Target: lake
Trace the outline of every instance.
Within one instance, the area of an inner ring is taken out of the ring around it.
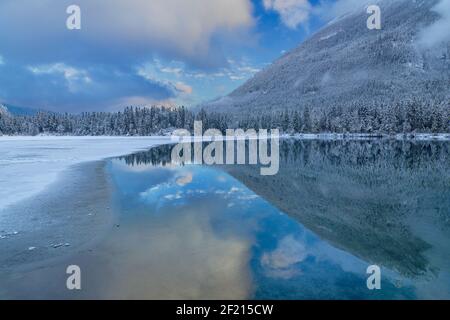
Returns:
[[[259,166],[245,165],[221,166],[185,165],[172,164],[170,157],[172,146],[165,145],[147,151],[104,161],[104,169],[111,182],[111,205],[116,213],[113,227],[97,243],[76,252],[42,272],[40,278],[47,279],[59,268],[70,263],[81,266],[84,286],[81,292],[71,293],[61,285],[42,289],[44,297],[84,298],[203,299],[450,299],[450,142],[371,140],[346,141],[304,140],[286,139],[280,143],[280,172],[274,176],[260,176]],[[367,286],[367,267],[377,264],[381,269],[381,290],[369,290]]]
[[[450,170],[449,144],[444,142],[350,141],[306,141],[284,140],[281,145],[280,172],[275,176],[260,176],[258,166],[219,166],[173,165],[170,160],[170,146],[161,146],[150,151],[112,160],[107,165],[116,186],[122,221],[133,229],[131,240],[139,250],[148,250],[153,253],[142,261],[138,251],[129,254],[140,262],[148,277],[169,278],[168,283],[181,281],[173,290],[193,298],[318,299],[385,299],[450,298]],[[382,290],[367,290],[367,266],[377,263],[382,269]]]

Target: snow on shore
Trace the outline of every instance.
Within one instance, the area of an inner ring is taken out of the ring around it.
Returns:
[[[116,156],[125,155],[137,151],[148,149],[153,146],[172,142],[169,137],[57,137],[49,136],[27,137],[8,137],[0,136],[0,212],[8,206],[32,196],[44,190],[50,184],[56,181],[59,174],[70,166],[83,162],[94,161]]]
[[[412,134],[397,134],[393,135],[381,134],[372,134],[350,133],[345,134],[331,133],[321,133],[317,134],[285,134],[280,137],[285,138],[290,138],[306,140],[355,140],[378,139],[387,139],[404,140],[427,141],[450,141],[450,134],[445,133],[439,134],[424,133]]]

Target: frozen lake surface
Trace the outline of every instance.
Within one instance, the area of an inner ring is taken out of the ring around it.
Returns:
[[[71,166],[80,163],[99,160],[111,157],[118,156],[149,148],[156,145],[170,142],[170,138],[164,137],[56,137],[50,136],[28,137],[14,137],[0,136],[0,220],[3,209],[10,205],[33,196],[46,189],[51,183],[55,181],[60,173]]]

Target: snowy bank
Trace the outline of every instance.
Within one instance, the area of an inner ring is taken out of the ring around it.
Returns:
[[[439,134],[426,133],[408,134],[397,134],[393,135],[383,134],[349,133],[344,134],[338,133],[319,133],[317,134],[283,134],[281,137],[286,139],[291,138],[303,140],[356,140],[379,139],[386,139],[405,140],[428,141],[450,141],[450,134],[445,133]]]
[[[70,166],[84,162],[101,160],[110,157],[120,156],[134,152],[149,149],[150,147],[171,142],[170,137],[59,137],[49,136],[27,137],[16,137],[0,136],[0,212],[10,205],[30,197],[44,190],[50,184],[56,181],[59,174]]]

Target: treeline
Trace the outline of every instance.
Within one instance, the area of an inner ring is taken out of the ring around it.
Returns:
[[[0,134],[7,135],[32,135],[47,134],[52,135],[101,136],[139,136],[162,135],[170,132],[176,128],[184,128],[190,130],[193,128],[194,121],[200,117],[205,118],[204,113],[199,113],[197,116],[192,112],[183,107],[177,108],[167,108],[159,107],[143,108],[127,107],[123,112],[87,112],[79,114],[75,114],[47,112],[38,112],[37,114],[24,116],[14,115],[4,112],[0,112]],[[224,115],[211,113],[205,122],[218,128],[225,128],[226,118]]]
[[[34,115],[12,115],[6,112],[0,112],[0,135],[32,135],[47,134],[51,135],[102,136],[139,136],[162,135],[170,132],[175,129],[183,128],[193,131],[194,120],[202,120],[205,128],[216,128],[225,130],[230,122],[229,117],[220,113],[207,113],[203,111],[196,114],[183,107],[176,108],[150,107],[141,108],[137,107],[127,107],[123,112],[86,112],[79,114],[45,112],[41,111]]]
[[[383,104],[373,105],[354,105],[343,107],[338,106],[322,110],[306,106],[302,112],[285,110],[274,114],[245,115],[242,120],[238,121],[238,126],[242,128],[280,128],[283,132],[292,133],[365,133],[369,134],[424,133],[450,133],[450,101],[435,103],[425,101],[411,100],[396,103],[388,106]]]
[[[0,112],[0,135],[32,135],[47,134],[52,135],[103,136],[144,136],[169,134],[173,129],[182,128],[192,131],[194,122],[200,119],[203,123],[203,129],[216,128],[224,132],[228,128],[280,129],[283,133],[364,133],[373,134],[418,133],[450,133],[450,102],[431,103],[413,100],[408,102],[396,103],[392,106],[382,105],[355,105],[348,107],[335,107],[325,110],[306,107],[301,111],[283,111],[261,114],[242,114],[238,118],[222,113],[200,110],[197,114],[183,107],[173,108],[153,107],[149,108],[127,107],[123,112],[90,112],[79,114],[44,112],[26,116],[12,115],[6,112]]]
[[[377,169],[386,170],[385,164],[388,163],[391,171],[413,171],[434,169],[449,172],[450,166],[448,159],[450,152],[450,145],[445,142],[384,140],[359,140],[350,142],[345,140],[313,140],[283,139],[280,144],[280,162],[284,168],[293,167],[298,169],[308,166],[322,166],[331,169],[335,166],[342,168],[360,169],[364,172],[372,172]],[[171,153],[173,145],[162,145],[149,150],[125,156],[119,158],[130,166],[144,165],[148,164],[165,166],[172,164]],[[209,143],[203,143],[205,147]],[[372,169],[367,171],[368,167]]]

